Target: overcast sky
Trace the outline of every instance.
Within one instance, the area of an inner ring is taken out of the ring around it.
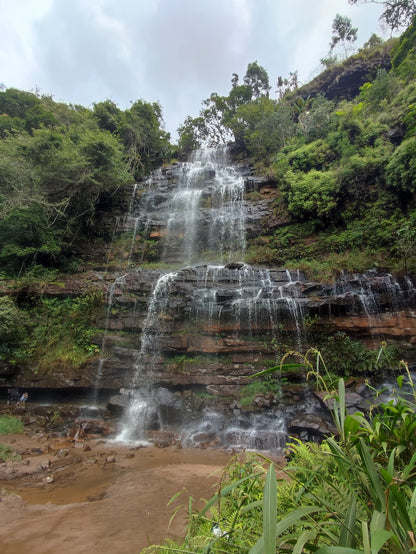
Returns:
[[[381,7],[376,5],[350,6],[346,0],[0,0],[0,80],[5,86],[51,94],[55,100],[92,107],[95,102],[111,98],[121,109],[127,109],[134,100],[159,101],[162,106],[166,128],[176,139],[176,130],[187,115],[198,116],[202,101],[212,93],[229,94],[232,72],[244,77],[248,63],[256,61],[267,70],[274,94],[278,75],[287,76],[290,71],[298,71],[301,82],[305,82],[319,72],[321,58],[327,55],[332,32],[332,21],[337,13],[348,16],[359,30],[357,45],[362,45],[373,32],[383,36],[378,24]]]

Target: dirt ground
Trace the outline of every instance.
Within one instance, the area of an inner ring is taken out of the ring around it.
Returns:
[[[149,544],[160,543],[163,539],[178,537],[184,532],[185,514],[180,512],[169,528],[169,522],[175,505],[187,502],[189,494],[195,499],[208,498],[215,492],[214,483],[218,482],[222,470],[233,455],[222,450],[143,447],[134,447],[114,443],[95,437],[90,437],[80,442],[61,438],[52,438],[40,433],[31,437],[27,435],[2,435],[1,443],[9,446],[21,455],[21,461],[0,463],[0,553],[5,554],[125,554],[138,553]],[[166,506],[172,496],[183,489],[187,491],[171,506]]]

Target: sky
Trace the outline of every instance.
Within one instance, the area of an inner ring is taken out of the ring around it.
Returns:
[[[321,70],[320,59],[328,54],[332,31],[332,23],[337,13],[351,18],[353,26],[358,27],[357,46],[361,46],[374,32],[387,39],[377,21],[382,7],[374,4],[350,6],[347,0],[0,0],[0,83],[5,86],[51,95],[55,101],[82,105],[91,109],[94,103],[109,99],[125,110],[138,99],[161,103],[166,129],[176,141],[176,131],[188,115],[197,117],[203,102],[213,92],[229,94],[232,74],[238,74],[241,82],[249,63],[256,61],[267,70],[274,97],[278,76],[288,77],[289,72],[298,71],[300,83],[306,83]]]

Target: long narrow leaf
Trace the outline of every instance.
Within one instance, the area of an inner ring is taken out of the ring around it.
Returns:
[[[305,544],[309,542],[314,540],[316,538],[318,531],[316,530],[306,530],[301,534],[293,548],[292,553],[293,554],[303,554]]]
[[[349,508],[345,516],[344,525],[341,529],[339,541],[339,546],[346,547],[350,547],[354,546],[354,530],[356,522],[356,499],[353,494],[350,498],[350,503]]]
[[[276,530],[277,508],[277,489],[276,476],[273,464],[270,464],[267,474],[264,491],[263,518],[263,527],[265,547],[265,554],[275,554],[276,550]]]
[[[198,516],[203,516],[210,508],[213,505],[217,502],[219,498],[222,498],[226,496],[233,490],[246,481],[253,478],[258,476],[258,474],[254,473],[252,474],[232,483],[221,489],[220,495],[217,493],[210,498],[203,507],[198,514]]]
[[[357,549],[345,547],[335,546],[325,546],[316,551],[315,554],[364,554],[364,551]]]
[[[412,456],[411,460],[409,462],[405,467],[403,470],[402,475],[403,480],[405,480],[409,477],[415,466],[416,462],[416,451]]]
[[[248,379],[250,379],[261,376],[278,371],[284,371],[288,372],[296,370],[305,369],[305,365],[300,363],[286,363],[288,364],[283,364],[269,368],[266,369],[249,376],[248,375]]]
[[[362,521],[362,539],[363,543],[364,551],[365,554],[372,554],[371,549],[370,543],[370,539],[368,525],[366,521]]]
[[[372,458],[369,450],[367,446],[361,437],[359,440],[359,451],[362,461],[364,465],[372,487],[373,497],[373,501],[376,501],[376,507],[382,510],[386,510],[386,504],[385,493],[381,482],[378,475],[377,469]]]
[[[276,535],[277,537],[283,533],[289,528],[296,524],[300,520],[304,517],[313,513],[327,511],[321,508],[314,506],[306,506],[292,512],[286,515],[282,520],[277,523],[276,528]],[[264,539],[263,535],[257,542],[250,550],[249,554],[263,554],[265,546]]]
[[[345,442],[345,429],[344,425],[346,413],[345,392],[345,387],[344,380],[341,378],[338,383],[339,403],[339,414],[340,430],[339,428],[340,435]]]
[[[408,510],[406,502],[407,499],[405,498],[395,483],[392,483],[390,487],[390,492],[389,499],[393,499],[395,502],[395,512],[399,518],[400,523],[403,528],[408,532],[412,533],[414,531],[411,520]]]

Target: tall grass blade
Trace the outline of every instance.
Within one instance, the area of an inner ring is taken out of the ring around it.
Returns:
[[[258,476],[258,474],[254,473],[241,479],[231,483],[222,489],[219,495],[217,493],[211,497],[200,511],[198,515],[200,517],[204,516],[211,507],[213,505],[221,498],[226,496],[240,485],[245,482]]]
[[[267,474],[264,491],[263,514],[263,526],[265,549],[265,554],[275,554],[276,550],[276,530],[277,508],[277,489],[276,476],[273,464],[270,464]]]
[[[365,554],[372,554],[371,550],[370,541],[370,537],[369,532],[368,525],[366,521],[362,521],[362,539],[364,551]]]
[[[292,553],[293,554],[303,554],[304,550],[304,546],[309,542],[314,540],[316,538],[318,531],[316,530],[306,530],[301,534],[293,548]]]
[[[386,509],[386,501],[385,496],[384,489],[378,475],[377,469],[372,458],[369,450],[367,446],[362,438],[360,437],[358,447],[359,453],[365,469],[370,481],[371,485],[373,499],[372,499],[375,504],[376,509],[381,511]]]
[[[339,541],[339,546],[346,547],[350,547],[354,546],[355,539],[354,536],[354,530],[356,522],[356,499],[354,495],[350,499],[350,504],[344,520],[344,525],[341,529]]]
[[[319,549],[314,553],[317,554],[365,554],[363,550],[356,549],[347,547],[335,546],[326,546]]]
[[[339,411],[339,419],[340,427],[339,432],[342,439],[345,443],[345,422],[346,412],[345,391],[345,387],[344,380],[341,378],[338,383]]]
[[[321,508],[314,506],[306,506],[292,512],[286,515],[282,520],[277,523],[276,528],[276,537],[282,534],[289,528],[296,524],[300,520],[304,517],[309,515],[315,513],[327,511]],[[257,542],[250,550],[249,554],[264,554],[265,545],[264,538],[263,534],[262,536]]]

